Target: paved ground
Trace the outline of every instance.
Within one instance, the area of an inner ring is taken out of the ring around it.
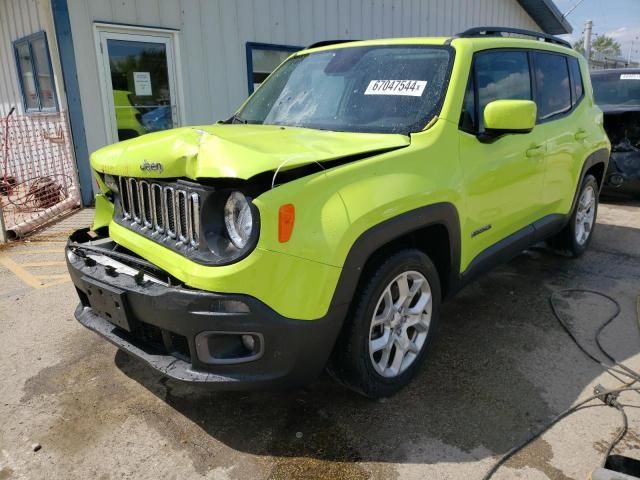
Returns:
[[[603,205],[592,249],[578,262],[539,249],[531,250],[466,289],[443,309],[443,327],[428,364],[410,387],[387,401],[369,402],[323,378],[302,391],[246,394],[206,393],[167,382],[76,323],[71,316],[77,297],[65,273],[62,251],[65,229],[88,222],[86,212],[27,242],[0,250],[0,479],[76,479],[157,478],[260,479],[318,478],[335,479],[479,479],[495,458],[559,412],[589,395],[597,382],[612,388],[619,383],[585,358],[556,323],[547,304],[551,291],[577,287],[597,289],[618,299],[623,312],[604,336],[604,343],[620,359],[640,370],[640,337],[635,317],[636,299],[640,293],[640,206]],[[584,410],[564,421],[508,463],[496,478],[583,479],[598,464],[606,444],[614,435],[621,421],[616,411],[605,406]],[[580,339],[593,349],[592,335],[613,308],[602,299],[575,295],[560,304]],[[631,431],[618,450],[638,457],[640,449],[640,409],[628,408]],[[640,406],[640,395],[629,393],[622,396],[625,403]],[[43,447],[34,453],[33,443]]]

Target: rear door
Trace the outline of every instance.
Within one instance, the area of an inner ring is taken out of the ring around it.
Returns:
[[[463,240],[470,247],[464,249],[462,263],[463,269],[481,252],[537,220],[541,209],[541,194],[544,178],[544,160],[545,138],[536,129],[526,134],[507,134],[489,143],[480,142],[477,134],[483,131],[483,109],[490,101],[501,99],[533,99],[529,57],[525,50],[500,50],[476,52],[460,122],[460,155],[464,176],[466,199],[466,217],[463,221]]]
[[[545,214],[567,213],[573,199],[581,164],[587,153],[588,129],[583,122],[585,113],[580,108],[583,95],[582,79],[577,59],[560,54],[550,52],[532,51],[533,68],[535,84],[535,100],[537,104],[538,117],[536,129],[546,138],[546,149],[545,158],[546,170],[542,198]]]

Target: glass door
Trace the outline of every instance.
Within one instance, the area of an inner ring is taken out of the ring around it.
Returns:
[[[111,142],[126,140],[151,132],[173,128],[179,125],[173,42],[172,36],[137,33],[121,33],[110,31],[99,31],[100,51],[102,58],[103,83],[106,93],[105,106],[110,129],[109,135]]]

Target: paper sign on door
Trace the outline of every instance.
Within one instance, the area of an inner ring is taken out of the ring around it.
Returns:
[[[135,96],[152,96],[152,89],[150,76],[150,72],[133,72],[133,76],[135,88]]]

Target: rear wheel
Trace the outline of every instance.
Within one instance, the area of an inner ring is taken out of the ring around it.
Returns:
[[[575,257],[581,256],[586,250],[591,240],[596,221],[599,197],[599,189],[597,181],[593,175],[586,175],[583,180],[576,204],[572,213],[570,220],[560,233],[551,239],[550,243],[552,247],[568,251]]]
[[[385,397],[395,393],[411,381],[424,360],[438,320],[440,301],[440,284],[437,271],[431,260],[423,253],[417,250],[404,250],[395,254],[377,268],[370,279],[354,299],[355,310],[340,335],[329,366],[330,373],[346,386],[371,398]]]

